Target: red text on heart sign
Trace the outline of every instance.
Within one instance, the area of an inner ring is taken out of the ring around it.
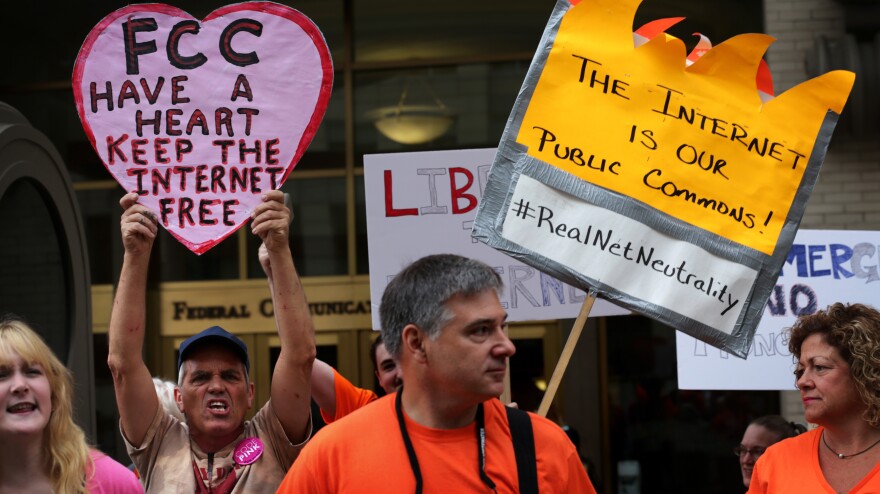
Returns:
[[[121,9],[103,19],[90,33],[80,51],[74,71],[74,91],[78,112],[88,137],[107,169],[127,191],[137,191],[140,202],[152,210],[170,233],[196,253],[202,253],[239,228],[262,199],[262,194],[281,186],[312,139],[328,104],[332,82],[332,64],[324,38],[310,20],[295,10],[274,3],[252,2],[222,7],[200,22],[179,9],[162,4],[137,5]]]

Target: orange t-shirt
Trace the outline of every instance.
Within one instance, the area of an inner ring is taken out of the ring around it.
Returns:
[[[278,493],[364,493],[411,494],[415,488],[415,481],[395,413],[393,393],[326,427],[310,441],[290,470],[279,488]],[[424,427],[405,417],[406,426],[419,462],[425,494],[435,493],[488,492],[479,476],[475,422],[460,429],[441,430]],[[549,493],[596,494],[572,443],[558,426],[545,418],[530,414],[534,434],[539,491]],[[516,462],[504,405],[496,398],[484,403],[486,435],[486,474],[496,483],[498,493],[518,493],[518,483]]]
[[[356,387],[333,368],[336,406],[335,416],[331,416],[321,408],[321,416],[325,423],[329,424],[368,404],[377,399],[377,395],[372,391]]]
[[[753,470],[749,493],[798,494],[835,494],[836,492],[826,481],[819,464],[818,453],[819,443],[823,427],[813,430],[774,444],[759,458]],[[878,464],[851,490],[850,494],[870,494],[880,492],[880,464]]]

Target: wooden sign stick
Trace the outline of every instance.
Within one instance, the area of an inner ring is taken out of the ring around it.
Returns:
[[[565,371],[570,360],[591,309],[596,297],[591,290],[583,303],[582,307],[564,347],[553,373],[538,410],[537,414],[545,418],[563,377]]]
[[[512,396],[511,391],[510,365],[507,365],[506,368],[504,382],[504,388],[502,394],[499,398],[502,402],[506,405],[510,404]],[[509,332],[506,326],[504,330],[505,336],[509,336]]]

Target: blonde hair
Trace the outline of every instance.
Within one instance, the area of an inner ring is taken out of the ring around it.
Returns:
[[[51,392],[52,410],[49,421],[43,435],[43,466],[56,494],[86,494],[86,470],[94,470],[83,430],[72,420],[72,403],[73,381],[71,373],[58,359],[37,333],[21,320],[13,316],[0,317],[0,362],[10,359],[12,354],[17,354],[24,361],[30,364],[38,364],[45,372]]]

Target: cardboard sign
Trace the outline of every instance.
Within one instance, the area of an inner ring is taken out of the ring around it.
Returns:
[[[307,148],[325,112],[332,88],[333,70],[329,51],[319,29],[300,12],[276,3],[251,2],[219,8],[200,22],[177,8],[161,4],[132,5],[113,12],[92,29],[81,48],[73,71],[73,87],[77,110],[88,137],[107,169],[126,191],[139,192],[140,202],[153,211],[167,230],[191,250],[200,255],[242,226],[265,192],[279,188]]]
[[[863,231],[799,230],[766,306],[746,360],[732,357],[725,351],[710,347],[705,343],[682,333],[677,332],[678,389],[731,390],[794,390],[795,386],[793,357],[788,350],[787,329],[791,327],[799,316],[812,314],[834,303],[862,303],[880,309],[880,231]]]
[[[772,38],[759,34],[737,36],[688,59],[683,41],[662,33],[637,46],[631,28],[638,0],[561,1],[557,4],[507,124],[474,226],[474,236],[575,286],[594,288],[601,296],[670,325],[739,356],[745,356],[765,303],[796,231],[834,127],[854,81],[853,73],[836,71],[803,83],[764,103],[755,82],[762,56]]]
[[[380,328],[379,309],[382,295],[389,281],[412,261],[431,254],[452,253],[480,260],[494,267],[505,283],[501,301],[511,321],[551,320],[576,317],[586,295],[584,291],[565,284],[536,269],[472,239],[470,233],[496,149],[471,150],[422,152],[368,155],[364,156],[371,301],[374,328]],[[600,299],[591,311],[596,316],[629,314],[626,310]]]

